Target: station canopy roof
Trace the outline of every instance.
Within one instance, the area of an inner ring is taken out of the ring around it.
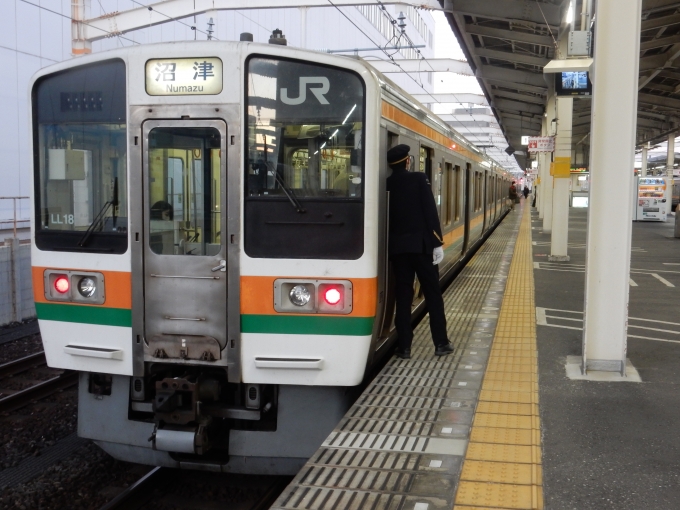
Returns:
[[[557,36],[570,29],[565,22],[569,5],[573,1],[574,20],[573,29],[580,30],[582,5],[589,0],[440,0],[446,16],[465,54],[510,145],[516,149],[522,148],[520,139],[521,135],[540,136],[548,89],[548,81],[553,75],[543,74],[543,67],[556,58]],[[666,140],[670,132],[680,127],[680,6],[679,0],[643,0],[642,7],[637,144]],[[591,99],[574,100],[573,144],[589,143]],[[592,31],[592,25],[584,28]]]

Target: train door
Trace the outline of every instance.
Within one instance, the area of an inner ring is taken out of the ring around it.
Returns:
[[[213,362],[221,359],[227,336],[227,269],[225,240],[226,234],[226,123],[218,120],[192,121],[166,121],[148,120],[143,125],[144,248],[143,253],[145,309],[144,314],[146,354],[154,358]]]

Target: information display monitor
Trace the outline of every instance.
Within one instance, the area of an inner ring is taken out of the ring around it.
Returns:
[[[555,91],[558,96],[590,96],[592,93],[592,86],[587,71],[571,71],[567,72],[555,73]]]

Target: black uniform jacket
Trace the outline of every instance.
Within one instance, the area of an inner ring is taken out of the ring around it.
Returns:
[[[401,170],[396,170],[386,181],[386,188],[389,193],[389,255],[405,253],[432,253],[435,248],[443,245],[443,238],[435,202],[429,181],[424,173]]]

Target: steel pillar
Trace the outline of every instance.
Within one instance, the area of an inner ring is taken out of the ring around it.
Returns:
[[[641,167],[640,176],[644,177],[647,176],[648,158],[648,147],[644,147],[642,148],[641,159]]]
[[[666,211],[668,215],[672,212],[672,193],[673,171],[675,155],[675,151],[674,150],[676,133],[671,133],[668,138],[667,155],[666,170],[667,184],[665,192],[666,204]]]
[[[544,200],[543,203],[543,233],[552,233],[553,203],[553,177],[550,172],[550,166],[552,158],[550,153],[545,153],[545,163],[546,171],[544,172],[545,180],[542,179]],[[546,136],[555,136],[556,104],[556,99],[554,95],[548,99],[546,110],[547,114],[546,121]]]
[[[631,172],[634,167],[634,154],[637,114],[641,5],[642,0],[597,0],[596,9],[594,62],[592,68],[594,91],[592,107],[590,161],[591,181],[588,221],[585,287],[585,310],[583,340],[583,370],[617,371],[625,375],[627,344],[627,329],[633,201],[629,199],[633,194],[633,181]]]
[[[553,204],[551,239],[551,253],[549,257],[549,261],[569,261],[568,248],[569,202],[569,193],[571,158],[573,98],[556,98],[557,130],[555,142],[553,186]]]

